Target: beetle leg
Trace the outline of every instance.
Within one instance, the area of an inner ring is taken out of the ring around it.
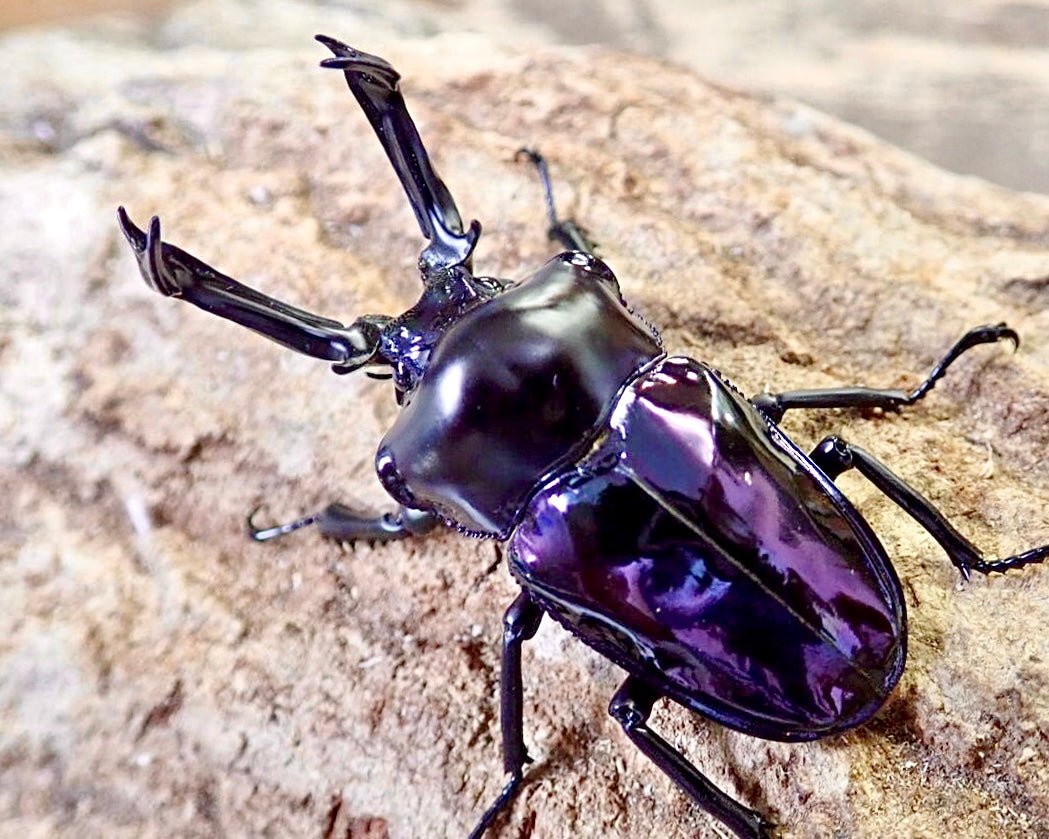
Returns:
[[[523,686],[521,660],[521,652],[524,641],[534,638],[544,613],[523,590],[507,610],[504,616],[503,650],[500,693],[501,697],[501,722],[504,770],[510,777],[504,789],[484,813],[471,833],[469,839],[479,839],[498,815],[514,798],[522,781],[524,765],[531,762],[523,738]]]
[[[1049,545],[1035,548],[1013,556],[999,559],[989,559],[969,540],[956,530],[939,510],[926,498],[867,451],[832,435],[822,440],[810,456],[813,462],[833,480],[843,472],[854,468],[921,525],[946,552],[951,561],[967,581],[973,571],[988,574],[1005,571],[1049,560]]]
[[[422,234],[431,242],[420,258],[420,266],[426,274],[461,265],[469,266],[469,260],[480,234],[480,224],[473,220],[465,233],[460,214],[447,188],[434,169],[398,87],[399,75],[384,59],[357,50],[331,37],[318,34],[315,39],[331,50],[335,57],[320,62],[322,67],[341,70],[351,91],[360,105],[382,145],[405,191],[417,218]]]
[[[536,149],[522,148],[517,151],[517,157],[526,157],[536,166],[542,182],[549,223],[547,234],[549,240],[558,242],[570,250],[593,254],[595,250],[595,243],[591,242],[586,233],[578,223],[571,219],[561,220],[557,214],[553,197],[553,191],[545,158]]]
[[[654,702],[661,697],[637,678],[630,676],[623,683],[611,700],[609,713],[622,727],[628,738],[660,769],[682,788],[693,801],[728,827],[743,839],[770,839],[775,835],[774,826],[757,812],[746,807],[721,791],[670,744],[649,728],[647,724]]]
[[[363,515],[340,503],[333,503],[320,512],[285,524],[266,528],[255,527],[254,520],[257,509],[248,516],[249,535],[256,541],[267,541],[287,534],[304,527],[316,524],[323,536],[339,541],[351,543],[361,541],[372,543],[394,541],[429,532],[440,522],[435,514],[400,506],[396,512],[379,515]]]
[[[382,328],[392,319],[384,316],[364,316],[348,326],[294,307],[263,294],[228,277],[181,249],[162,241],[159,218],[153,216],[147,232],[139,229],[121,206],[118,210],[118,219],[123,233],[133,250],[143,278],[149,287],[165,296],[181,298],[211,313],[240,324],[286,347],[313,357],[331,361],[336,372],[345,373],[371,363],[386,363],[376,360]]]
[[[927,378],[913,391],[856,387],[791,391],[777,394],[763,393],[754,397],[751,402],[774,422],[779,422],[787,410],[796,409],[851,408],[879,408],[891,410],[914,404],[925,396],[943,376],[951,364],[966,351],[981,344],[995,343],[1002,340],[1010,340],[1017,349],[1020,341],[1018,334],[1004,323],[980,326],[966,333],[935,366]]]

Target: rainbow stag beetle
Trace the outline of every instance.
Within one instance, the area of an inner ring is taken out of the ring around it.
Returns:
[[[1046,559],[1049,545],[1003,559],[986,559],[933,505],[865,450],[832,435],[806,455],[777,426],[785,411],[804,408],[901,408],[921,400],[959,355],[976,345],[1019,338],[1003,324],[968,331],[915,391],[849,388],[762,394],[749,401],[708,364],[665,353],[658,333],[626,305],[613,272],[597,258],[580,228],[555,216],[543,158],[528,152],[544,180],[551,220],[550,236],[568,249],[520,284],[473,276],[470,261],[481,227],[464,225],[449,192],[432,167],[398,89],[398,75],[389,64],[325,36],[317,38],[335,54],[321,65],[340,70],[382,143],[429,242],[418,261],[424,288],[416,305],[398,317],[362,316],[348,326],[278,302],[217,272],[179,248],[162,242],[157,218],[142,232],[121,208],[119,221],[150,287],[247,327],[296,351],[329,361],[338,374],[376,366],[390,369],[401,412],[377,449],[376,466],[381,482],[400,506],[398,512],[366,517],[339,505],[286,526],[252,531],[261,540],[313,523],[337,540],[391,540],[421,533],[441,522],[468,534],[507,540],[509,568],[523,590],[505,613],[501,691],[502,752],[508,781],[471,834],[478,838],[513,799],[529,760],[523,738],[521,650],[546,613],[628,673],[609,708],[628,738],[700,806],[745,839],[773,836],[772,822],[724,794],[647,724],[654,702],[664,697],[730,728],[772,740],[807,742],[863,723],[880,708],[902,673],[906,643],[906,616],[900,582],[879,540],[833,480],[854,468],[929,532],[963,575],[1003,571]]]

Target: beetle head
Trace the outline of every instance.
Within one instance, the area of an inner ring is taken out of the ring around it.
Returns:
[[[368,364],[384,364],[391,367],[398,403],[402,404],[419,383],[428,365],[433,349],[445,331],[465,314],[501,293],[508,285],[494,278],[474,277],[464,266],[455,266],[439,272],[424,272],[425,286],[417,303],[398,317],[385,320],[380,331],[374,334],[375,350]],[[351,372],[336,365],[332,367],[338,373]]]

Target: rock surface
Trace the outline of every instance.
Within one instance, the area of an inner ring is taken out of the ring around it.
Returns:
[[[914,385],[955,337],[974,324],[1007,319],[1026,339],[1016,356],[992,347],[970,353],[924,403],[900,415],[825,413],[791,416],[785,426],[805,446],[836,430],[873,451],[932,498],[966,534],[1000,555],[1049,541],[1049,200],[949,175],[795,102],[747,95],[641,58],[595,50],[525,53],[468,36],[390,42],[348,11],[300,21],[273,0],[260,13],[302,47],[273,49],[237,28],[238,3],[189,8],[147,32],[130,27],[29,34],[0,43],[0,251],[3,255],[0,421],[5,443],[0,461],[0,834],[24,836],[463,836],[502,783],[496,695],[500,616],[514,594],[497,545],[443,533],[409,544],[341,549],[308,532],[265,546],[244,539],[242,515],[262,501],[270,517],[289,518],[335,498],[375,510],[387,503],[370,467],[374,446],[396,411],[386,383],[345,377],[144,288],[113,220],[119,202],[141,221],[159,212],[167,237],[248,283],[336,318],[403,310],[416,296],[417,229],[379,147],[338,76],[316,70],[318,28],[388,57],[404,76],[408,103],[462,211],[486,224],[476,261],[483,273],[520,278],[550,257],[535,174],[513,159],[521,143],[540,145],[551,161],[561,206],[590,228],[632,303],[663,329],[670,349],[712,361],[746,392],[839,384]],[[791,837],[1049,837],[1049,568],[961,583],[937,546],[868,485],[850,475],[841,481],[895,556],[911,612],[910,662],[902,683],[873,723],[837,739],[806,745],[771,744],[725,731],[672,707],[660,710],[654,724],[727,790],[772,814]],[[604,709],[622,674],[547,623],[525,653],[527,740],[536,759],[503,836],[718,836],[722,834],[622,739]]]
[[[1012,188],[1049,193],[1049,170],[1044,163],[1049,114],[1044,105],[1049,84],[1049,0],[981,0],[964,4],[951,0],[852,0],[848,4],[832,0],[739,2],[735,0],[581,0],[568,4],[552,0],[294,0],[267,0],[263,16],[254,0],[223,0],[208,3],[211,27],[196,27],[196,39],[240,39],[262,32],[268,45],[299,46],[302,20],[339,17],[339,7],[351,7],[367,31],[395,31],[404,38],[468,30],[520,46],[596,44],[671,60],[733,85],[791,96],[867,129],[954,172],[973,174]],[[0,7],[0,28],[31,21],[66,20],[105,8],[135,9],[139,14],[188,0],[6,0]],[[193,5],[177,18],[201,19]],[[293,24],[274,27],[273,20]]]

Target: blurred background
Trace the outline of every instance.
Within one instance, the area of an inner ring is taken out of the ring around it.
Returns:
[[[685,64],[723,84],[789,95],[861,126],[952,171],[977,176],[1014,189],[1049,193],[1049,0],[928,0],[919,4],[904,0],[705,0],[574,0],[287,0],[289,17],[306,8],[322,21],[325,10],[346,9],[393,24],[398,35],[421,37],[449,30],[469,30],[517,44],[601,44],[640,52]],[[0,34],[22,27],[59,24],[95,25],[98,15],[121,15],[155,27],[158,40],[187,3],[174,0],[0,0]],[[213,0],[219,14],[238,6],[250,21],[251,0]]]

